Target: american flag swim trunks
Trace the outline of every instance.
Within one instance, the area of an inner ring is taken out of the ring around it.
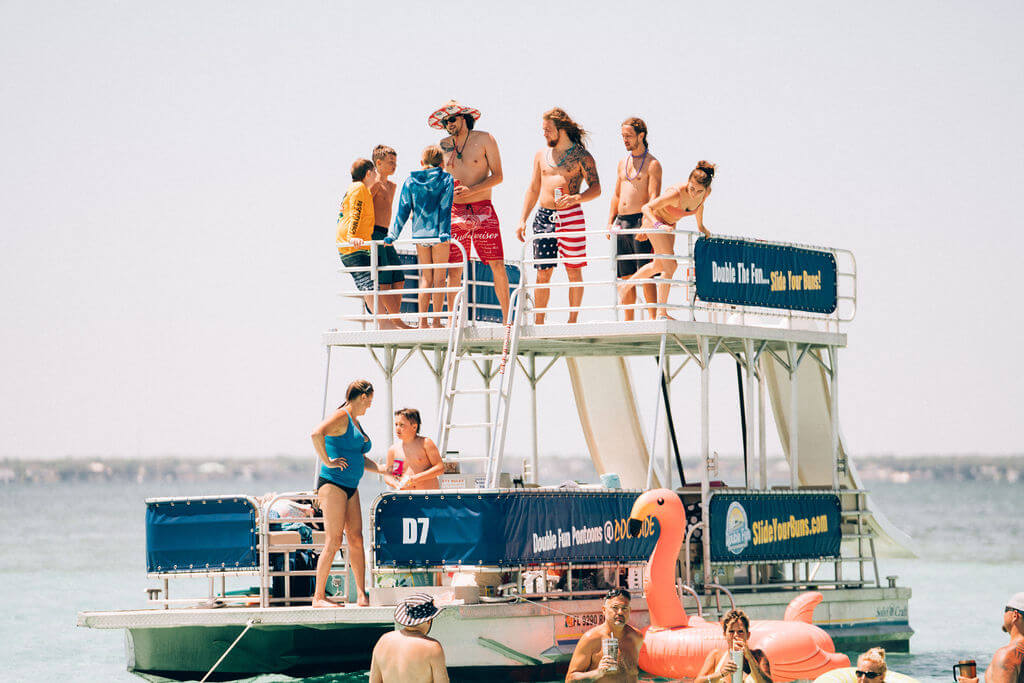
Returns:
[[[582,234],[586,229],[581,204],[560,210],[538,207],[533,224],[533,235],[550,234],[554,236],[534,239],[534,259],[548,259],[561,258],[566,268],[581,268],[586,266],[586,236]],[[554,268],[556,264],[553,262],[534,264],[537,270]]]

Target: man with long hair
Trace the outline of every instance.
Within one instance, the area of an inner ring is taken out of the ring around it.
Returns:
[[[651,241],[642,233],[621,234],[620,230],[639,230],[643,221],[642,206],[661,194],[662,170],[660,162],[650,153],[647,124],[639,117],[630,117],[621,124],[621,135],[627,154],[618,164],[615,186],[610,206],[608,223],[609,237],[614,235],[616,242],[616,267],[617,277],[625,281],[619,286],[620,303],[631,306],[637,302],[637,286],[627,282],[639,269],[652,260],[643,256],[652,254]],[[656,289],[654,283],[644,283],[642,288],[647,303],[652,304],[656,301]],[[629,321],[634,320],[634,309],[629,307],[624,310],[624,320]]]
[[[451,224],[451,237],[463,247],[468,259],[472,245],[481,261],[487,262],[491,270],[495,293],[501,308],[504,322],[508,320],[509,290],[498,217],[491,201],[492,188],[503,181],[501,160],[497,144],[491,133],[473,129],[481,115],[480,111],[451,100],[428,116],[428,125],[433,128],[446,131],[448,135],[441,140],[440,145],[445,154],[443,169],[453,176],[455,185]],[[458,287],[461,282],[461,267],[448,270],[448,287]],[[449,263],[461,266],[462,251],[455,246],[449,250]],[[452,310],[454,293],[448,295],[448,309]]]
[[[542,129],[546,144],[534,157],[531,181],[526,193],[520,221],[515,234],[523,242],[527,220],[535,205],[539,202],[533,225],[533,235],[551,235],[535,238],[533,251],[538,285],[549,283],[555,268],[555,258],[560,259],[565,266],[569,283],[580,283],[569,287],[569,323],[577,322],[583,294],[582,269],[586,264],[586,246],[585,225],[581,203],[600,197],[601,188],[595,161],[585,147],[587,132],[563,110],[555,107],[542,115]],[[534,300],[537,326],[543,324],[550,292],[548,288],[537,288]],[[588,189],[580,192],[585,180]]]

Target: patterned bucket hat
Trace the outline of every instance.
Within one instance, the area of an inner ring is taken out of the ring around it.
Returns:
[[[431,114],[428,118],[428,126],[435,129],[444,130],[441,120],[445,118],[461,114],[466,114],[471,116],[478,121],[482,114],[479,110],[462,105],[454,100],[450,100]]]
[[[398,605],[394,613],[394,620],[404,626],[414,626],[433,619],[440,611],[434,604],[434,597],[425,593],[416,593],[402,600]]]

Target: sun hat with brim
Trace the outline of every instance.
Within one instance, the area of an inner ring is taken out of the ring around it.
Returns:
[[[1014,609],[1020,612],[1024,613],[1024,592],[1019,592],[1012,596],[1007,603],[1007,607]]]
[[[445,129],[442,123],[443,118],[464,114],[472,116],[474,120],[479,120],[481,113],[479,110],[462,105],[454,100],[450,100],[437,110],[432,113],[428,118],[428,126],[435,129],[441,130]]]
[[[404,626],[414,626],[433,619],[440,611],[435,605],[433,596],[425,593],[417,593],[403,599],[398,605],[394,613],[394,620]]]

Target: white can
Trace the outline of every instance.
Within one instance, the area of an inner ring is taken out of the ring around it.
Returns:
[[[617,672],[618,668],[617,664],[619,652],[619,642],[617,638],[611,637],[602,639],[602,653],[603,657],[612,657],[617,662],[614,666],[608,669],[609,672]]]
[[[744,654],[742,650],[731,650],[730,654],[732,661],[735,665],[736,669],[731,675],[732,683],[742,683],[744,675],[743,670]]]

